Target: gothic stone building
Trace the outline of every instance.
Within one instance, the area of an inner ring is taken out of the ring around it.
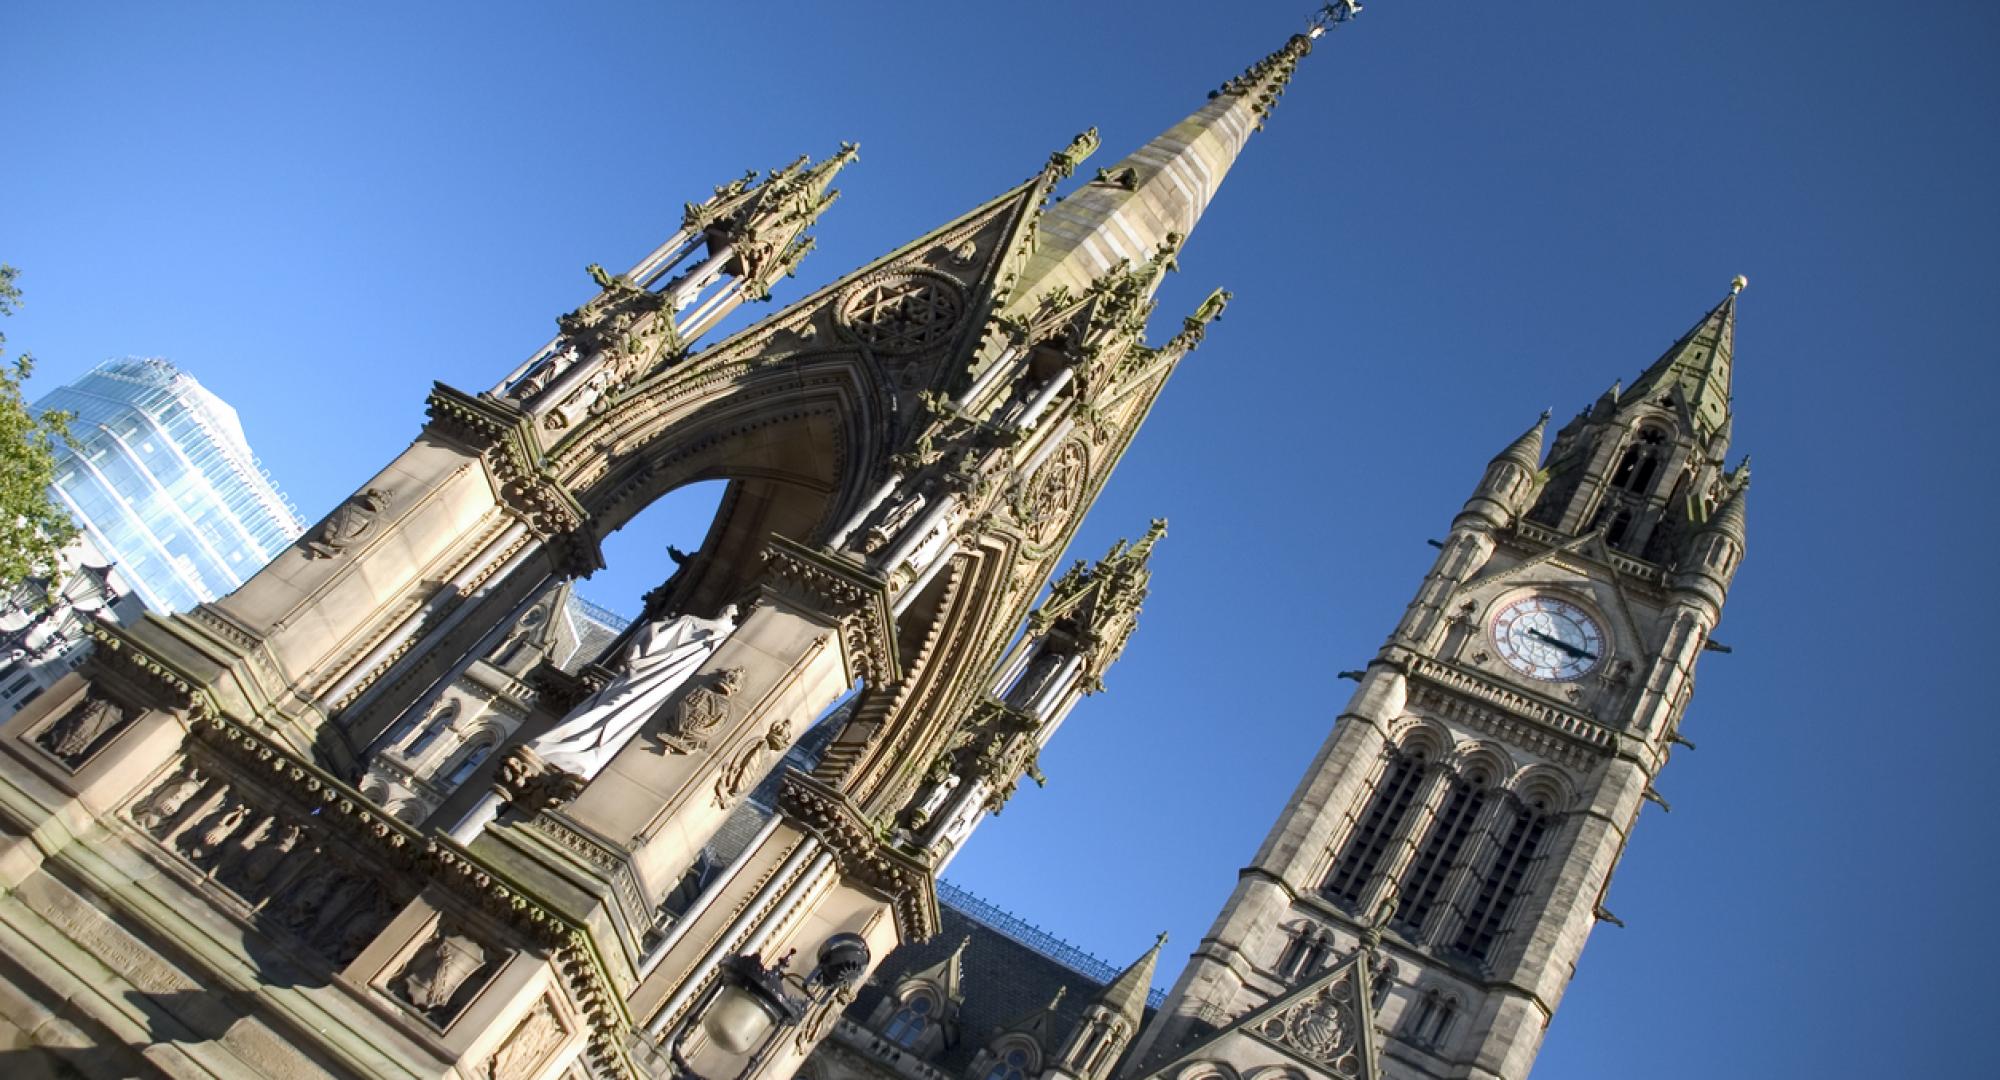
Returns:
[[[851,149],[718,187],[657,250],[558,321],[558,335],[481,393],[437,385],[412,444],[234,593],[184,613],[92,627],[92,657],[0,727],[0,1050],[11,1070],[89,1076],[564,1077],[862,1075],[1023,1079],[1525,1076],[1651,777],[1662,767],[1743,543],[1744,469],[1725,473],[1733,296],[1629,389],[1611,392],[1543,447],[1539,425],[1492,462],[1409,608],[1213,929],[1150,1022],[1146,991],[1158,953],[980,1031],[975,1002],[1029,983],[998,968],[984,991],[949,946],[964,913],[939,903],[939,875],[1118,656],[1133,630],[1165,524],[1061,572],[1060,555],[1169,379],[1228,300],[1219,290],[1157,345],[1145,341],[1159,280],[1303,58],[1356,8],[1349,1],[1221,87],[1197,111],[1111,167],[1069,183],[1099,140],[1087,131],[1020,184],[742,330],[695,350],[724,316],[795,268]],[[544,632],[570,582],[600,566],[600,540],[674,488],[718,478],[727,488],[706,537],[624,629],[566,644]]]

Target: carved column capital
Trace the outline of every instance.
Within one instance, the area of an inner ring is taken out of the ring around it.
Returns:
[[[765,574],[763,588],[778,599],[817,615],[839,627],[850,681],[858,679],[884,686],[900,678],[901,668],[895,645],[895,621],[887,583],[853,562],[812,549],[776,535],[763,554]]]
[[[524,523],[549,550],[558,573],[571,577],[585,576],[604,565],[597,541],[590,528],[590,515],[560,481],[541,467],[545,449],[531,416],[516,404],[487,395],[472,396],[438,382],[427,401],[427,433],[457,444],[481,458],[503,507]]]
[[[822,845],[833,855],[842,874],[889,899],[902,941],[928,940],[940,926],[933,869],[885,842],[879,832],[844,795],[804,773],[787,771],[779,795],[779,812]]]

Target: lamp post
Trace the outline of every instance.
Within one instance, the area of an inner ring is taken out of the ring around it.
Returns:
[[[785,971],[791,953],[767,968],[756,954],[731,956],[721,964],[719,976],[681,1023],[669,1045],[678,1080],[706,1080],[689,1065],[684,1048],[698,1024],[715,1046],[732,1055],[750,1055],[736,1080],[748,1077],[767,1057],[778,1033],[799,1024],[811,1009],[860,977],[872,958],[865,940],[856,933],[835,933],[820,946],[815,969],[803,978]]]

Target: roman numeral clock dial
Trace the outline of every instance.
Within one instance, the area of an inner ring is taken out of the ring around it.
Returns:
[[[1503,606],[1494,617],[1490,632],[1497,652],[1510,667],[1529,677],[1544,681],[1573,682],[1599,666],[1604,650],[1604,635],[1595,619],[1578,605],[1548,595],[1522,597]]]

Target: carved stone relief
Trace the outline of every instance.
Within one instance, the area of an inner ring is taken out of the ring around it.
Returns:
[[[711,735],[729,715],[729,698],[740,688],[743,668],[728,668],[714,673],[708,685],[696,687],[683,697],[661,733],[662,742],[674,753],[692,753],[707,749]]]
[[[958,287],[941,275],[920,272],[884,275],[867,279],[850,288],[837,311],[837,325],[850,337],[884,355],[904,355],[947,343],[956,334],[966,308]]]
[[[1064,444],[1026,483],[1015,503],[1015,510],[1029,539],[1037,545],[1046,545],[1059,536],[1071,513],[1081,502],[1088,469],[1087,454],[1081,442],[1073,440]]]
[[[322,558],[335,558],[372,531],[378,518],[388,507],[394,495],[390,490],[371,487],[347,500],[323,521],[303,543],[310,555]]]
[[[34,736],[34,742],[72,770],[78,768],[111,736],[131,722],[135,715],[124,707],[92,693],[75,704]]]
[[[488,1080],[523,1080],[538,1075],[569,1035],[553,1002],[544,996],[527,1013],[488,1062],[480,1074]]]
[[[491,976],[496,966],[492,952],[472,939],[440,923],[432,928],[430,937],[413,952],[401,969],[389,978],[387,988],[392,996],[408,1005],[440,1029],[447,1027]]]
[[[184,761],[129,810],[130,821],[203,877],[248,905],[257,921],[281,935],[293,938],[337,968],[350,964],[408,900],[408,889],[384,885],[384,877],[350,856],[311,842],[302,821],[278,800]]]
[[[1324,1066],[1337,1078],[1359,1078],[1362,1068],[1359,1042],[1361,1017],[1355,1001],[1352,979],[1341,978],[1330,982],[1310,998],[1262,1020],[1257,1026],[1258,1033]]]

